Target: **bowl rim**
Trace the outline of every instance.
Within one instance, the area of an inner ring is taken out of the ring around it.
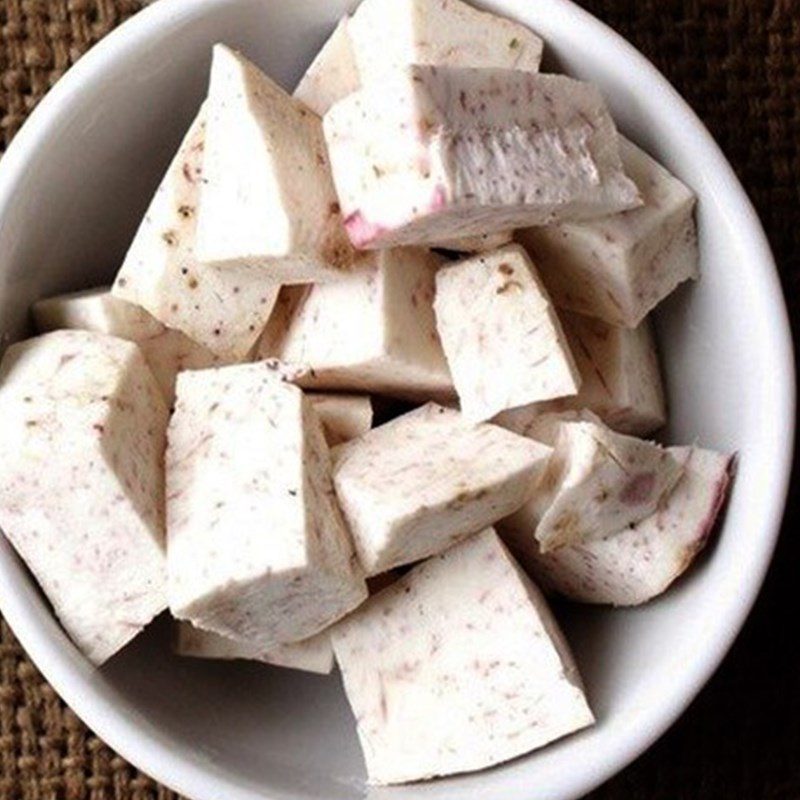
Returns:
[[[714,673],[741,630],[763,584],[776,545],[788,494],[793,460],[796,417],[796,382],[794,352],[787,310],[775,262],[757,213],[725,156],[701,120],[654,65],[620,34],[569,0],[540,0],[544,13],[560,14],[564,22],[578,24],[616,49],[624,60],[671,102],[686,121],[686,135],[702,144],[711,171],[721,175],[748,238],[762,290],[774,314],[770,324],[776,362],[782,365],[773,396],[775,425],[786,434],[781,451],[775,453],[775,467],[762,528],[751,539],[757,545],[751,581],[743,587],[727,617],[711,634],[701,657],[686,676],[681,689],[644,717],[638,735],[618,736],[607,747],[606,757],[565,778],[563,798],[576,798],[602,784],[644,752],[675,722]],[[173,754],[155,731],[143,730],[139,719],[128,717],[99,694],[89,668],[77,668],[75,660],[65,653],[49,628],[41,625],[32,614],[25,595],[14,590],[14,581],[0,580],[0,608],[27,653],[56,691],[107,745],[157,780],[188,797],[209,800],[224,796],[231,800],[255,800],[269,795],[230,785],[224,774],[206,761]],[[42,144],[68,110],[73,98],[101,73],[106,62],[137,51],[146,42],[151,31],[173,27],[236,0],[160,0],[138,12],[91,48],[44,97],[18,132],[0,163],[0,219],[11,202],[17,185]]]

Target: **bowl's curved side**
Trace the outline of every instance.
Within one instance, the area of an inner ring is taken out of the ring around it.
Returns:
[[[604,88],[620,125],[694,186],[700,197],[701,244],[710,264],[731,264],[737,279],[711,268],[695,291],[682,293],[658,316],[662,342],[669,340],[668,379],[676,411],[675,434],[688,439],[697,435],[695,420],[702,419],[705,445],[741,449],[743,457],[721,541],[712,558],[676,592],[645,611],[609,618],[589,613],[573,621],[571,631],[602,722],[598,727],[527,758],[486,773],[407,789],[405,798],[488,797],[524,800],[532,795],[567,800],[589,791],[638,756],[676,719],[722,660],[750,610],[765,575],[780,526],[790,476],[795,418],[794,358],[785,305],[769,247],[754,210],[726,160],[697,117],[654,67],[621,37],[567,0],[494,0],[483,5],[527,22],[541,33],[569,72],[594,79]],[[34,208],[39,229],[61,222],[32,189],[56,192],[67,171],[96,168],[91,152],[68,159],[75,137],[100,135],[94,126],[113,126],[117,86],[125,84],[141,108],[135,119],[123,113],[127,143],[140,136],[147,146],[129,156],[130,165],[106,165],[110,175],[86,178],[95,193],[129,180],[135,213],[202,93],[201,49],[220,38],[262,55],[269,69],[285,79],[295,76],[309,50],[308,31],[321,35],[349,3],[306,0],[271,7],[263,0],[160,0],[112,33],[73,68],[35,110],[0,163],[0,258],[6,267],[0,276],[0,293],[36,294],[34,267],[50,258],[65,241],[74,263],[60,264],[62,272],[82,269],[122,250],[136,213],[103,221],[95,237],[79,244],[46,236],[32,243],[26,235]],[[190,730],[179,740],[118,694],[107,671],[95,672],[68,641],[6,541],[0,542],[0,607],[22,643],[54,687],[99,736],[160,781],[197,800],[362,796],[357,778],[343,778],[335,787],[264,785],[250,778],[233,775],[218,751],[192,743]],[[658,648],[661,631],[669,631],[677,644],[646,680],[636,676],[636,658],[608,645],[629,641],[643,651]],[[7,304],[1,332],[12,337],[19,331],[26,309]],[[97,209],[76,202],[75,224],[97,223]],[[145,102],[150,82],[169,95],[151,104]],[[163,80],[163,70],[185,70],[181,92],[177,80]],[[153,153],[152,129],[165,131]],[[703,355],[707,338],[707,356],[716,359],[713,376]],[[49,276],[51,292],[65,278]],[[737,298],[736,285],[749,291]],[[97,109],[101,98],[111,108]],[[619,682],[631,681],[630,693]]]

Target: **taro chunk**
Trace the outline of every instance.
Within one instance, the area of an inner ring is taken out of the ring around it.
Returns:
[[[173,649],[179,655],[205,659],[234,660],[238,659],[259,661],[276,666],[322,674],[329,674],[333,668],[333,652],[329,633],[325,631],[305,640],[285,645],[279,645],[266,650],[250,643],[238,641],[196,628],[188,622],[175,622]]]
[[[142,308],[115,297],[106,289],[94,289],[41,300],[34,304],[33,313],[37,328],[41,333],[61,329],[76,329],[101,332],[137,343],[161,389],[168,406],[173,403],[175,382],[178,373],[188,369],[203,369],[218,365],[222,361],[208,349],[194,342],[179,331],[168,329]]]
[[[450,398],[453,394],[452,380],[436,329],[433,305],[435,273],[441,262],[437,256],[419,248],[398,248],[368,255],[360,266],[340,281],[316,285],[303,291],[294,290],[287,305],[281,305],[275,324],[270,321],[258,350],[259,358],[277,358],[302,370],[296,381],[305,388],[369,392],[411,399]]]
[[[458,412],[431,403],[372,430],[360,438],[340,446],[335,453],[334,481],[339,501],[354,538],[361,563],[369,575],[426,558],[511,513],[529,499],[551,449],[492,425],[467,423]]]
[[[693,215],[695,200],[693,192],[632,143],[621,137],[620,150],[625,170],[639,188],[644,204],[639,208],[587,222],[567,222],[519,232],[519,239],[531,252],[557,305],[580,313],[599,318],[613,325],[636,327],[650,311],[681,283],[698,277],[698,254],[696,230]]]
[[[307,395],[322,423],[328,445],[332,447],[360,436],[371,429],[373,413],[371,399],[367,396],[342,394],[321,393]]]
[[[104,334],[76,331],[58,331],[23,342],[7,349],[0,372],[0,527],[35,576],[69,636],[91,662],[101,664],[125,645],[166,606],[166,574],[163,534],[164,477],[162,464],[168,411],[155,381],[136,345]]]
[[[278,294],[278,287],[246,268],[230,267],[223,272],[203,267],[197,261],[194,250],[200,186],[203,176],[203,156],[205,140],[205,105],[193,123],[157,190],[131,245],[112,289],[113,296],[142,307],[167,327],[179,330],[226,361],[241,360],[249,353],[269,317]]]
[[[532,537],[509,539],[509,543],[532,574],[550,589],[579,602],[625,606],[642,604],[662,593],[686,570],[707,542],[724,501],[730,480],[732,457],[696,448],[670,448],[670,453],[685,466],[681,479],[656,513],[628,528],[602,539],[562,548],[543,555]]]
[[[543,41],[526,27],[503,17],[480,11],[459,0],[364,0],[355,12],[348,28],[362,83],[380,82],[387,70],[410,64],[420,64],[436,66],[498,68],[538,72],[543,48]]]
[[[319,117],[280,88],[250,62],[221,44],[214,47],[210,82],[204,174],[197,228],[197,256],[202,263],[220,268],[248,268],[277,283],[303,283],[334,279],[351,266],[353,255],[345,233],[331,178]]]
[[[300,389],[277,379],[262,363],[182,373],[178,378],[176,410],[170,422],[167,471],[168,589],[172,614],[205,629],[267,649],[310,637],[358,605],[368,593],[333,495],[328,449],[318,417]]]
[[[650,516],[677,482],[683,468],[669,451],[654,443],[615,433],[597,421],[562,422],[557,435],[554,449],[531,501],[503,523],[504,527],[527,531],[538,540],[544,552],[566,545],[599,539]]]
[[[492,233],[564,219],[584,219],[629,209],[640,204],[638,189],[622,172],[616,130],[599,91],[594,86],[561,76],[497,69],[471,69],[414,65],[397,69],[380,82],[345,98],[326,114],[324,124],[334,178],[350,239],[358,249],[375,249],[404,244],[433,244],[455,238]]]
[[[440,270],[436,277],[435,309],[438,328],[465,419],[472,421],[486,420],[508,408],[578,393],[581,379],[556,313],[533,265],[520,246],[511,245],[505,248],[471,258]]]
[[[623,328],[611,326],[597,319],[561,311],[559,315],[570,347],[582,379],[580,391],[574,396],[524,406],[501,413],[495,420],[497,424],[532,438],[540,438],[533,432],[541,427],[541,417],[584,409],[591,410],[614,430],[637,436],[648,436],[666,423],[666,407],[656,347],[649,320],[645,320],[636,328]]]
[[[360,88],[360,79],[348,30],[349,19],[346,17],[341,19],[334,31],[309,67],[293,93],[294,98],[298,99],[314,112],[322,117],[332,105]]]
[[[418,566],[332,629],[333,646],[354,714],[371,784],[394,784],[481,769],[519,756],[594,723],[570,650],[542,596],[505,549],[492,529],[488,529]]]

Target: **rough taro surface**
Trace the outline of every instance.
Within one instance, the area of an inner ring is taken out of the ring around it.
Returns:
[[[594,722],[575,663],[542,595],[513,560],[492,529],[488,529],[421,564],[332,629],[333,646],[355,717],[371,783],[399,783],[483,768],[528,752]]]

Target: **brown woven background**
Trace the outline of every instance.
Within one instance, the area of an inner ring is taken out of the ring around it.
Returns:
[[[800,0],[582,0],[585,6],[625,35],[664,71],[706,122],[733,163],[761,214],[777,255],[795,326],[800,318]],[[723,667],[678,725],[643,758],[595,794],[594,800],[800,800],[800,664],[797,657],[798,615],[796,567],[800,560],[800,544],[797,537],[798,493],[792,499],[779,552],[757,609]],[[174,800],[175,796],[138,772],[91,734],[46,684],[3,622],[0,643],[0,800]],[[140,0],[0,0],[0,145],[8,143],[40,97],[87,48],[142,6]]]

